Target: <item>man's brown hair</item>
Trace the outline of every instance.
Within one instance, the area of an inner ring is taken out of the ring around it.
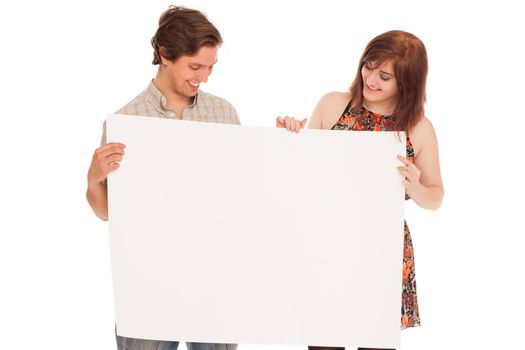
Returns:
[[[154,51],[154,58],[152,63],[155,65],[162,63],[161,56],[171,61],[174,61],[183,55],[193,56],[202,47],[213,47],[221,45],[223,41],[219,32],[215,26],[199,11],[182,7],[170,6],[168,10],[161,14],[159,21],[159,26],[151,41]]]

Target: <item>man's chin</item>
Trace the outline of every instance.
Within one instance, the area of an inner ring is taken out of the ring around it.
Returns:
[[[196,96],[198,90],[194,90],[196,91],[190,91],[186,92],[186,97],[191,98],[192,98]]]

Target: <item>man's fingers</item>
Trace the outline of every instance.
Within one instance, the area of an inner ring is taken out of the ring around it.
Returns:
[[[120,162],[123,158],[123,156],[119,154],[114,154],[106,158],[105,159],[108,164],[110,164],[116,162]]]
[[[125,146],[121,144],[108,144],[99,148],[95,151],[94,158],[96,161],[101,162],[105,161],[105,159],[115,154],[117,154],[123,156],[124,154],[124,150]]]

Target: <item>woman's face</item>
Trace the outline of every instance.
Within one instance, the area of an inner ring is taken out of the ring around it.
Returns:
[[[361,70],[364,85],[363,90],[363,94],[365,102],[372,105],[377,104],[393,108],[395,107],[397,91],[397,84],[393,68],[393,60],[385,61],[381,66],[376,67],[374,62],[365,62]]]

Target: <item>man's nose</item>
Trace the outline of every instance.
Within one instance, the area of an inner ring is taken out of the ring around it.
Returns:
[[[203,70],[203,71],[199,73],[198,78],[200,82],[202,82],[206,83],[208,80],[209,75],[210,75],[208,71],[207,70]]]

